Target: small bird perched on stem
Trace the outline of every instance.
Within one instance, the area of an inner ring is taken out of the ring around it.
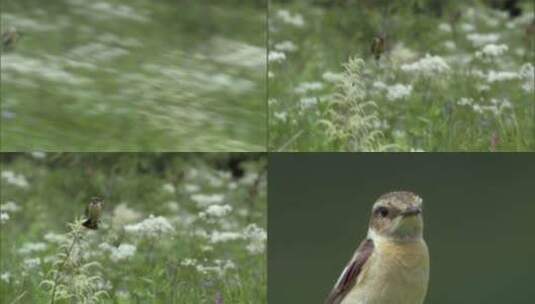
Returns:
[[[383,53],[384,53],[385,47],[385,37],[384,33],[381,33],[375,37],[374,38],[371,45],[371,52],[374,56],[375,60],[378,61]]]
[[[93,197],[87,207],[85,212],[85,216],[88,218],[81,224],[84,226],[89,229],[94,229],[94,230],[98,229],[98,224],[100,220],[101,212],[102,214],[103,201],[101,198],[97,197]]]
[[[22,35],[15,27],[10,27],[7,31],[2,34],[2,45],[4,49],[12,49],[15,45]]]
[[[410,192],[393,192],[381,196],[373,206],[367,237],[360,245],[345,268],[324,304],[423,304],[426,295],[429,277],[429,256],[427,246],[423,238],[422,198]]]

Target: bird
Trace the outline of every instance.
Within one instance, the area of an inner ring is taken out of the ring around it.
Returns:
[[[10,27],[7,31],[2,34],[2,45],[4,49],[9,49],[13,48],[22,35],[17,30],[15,27]]]
[[[86,220],[81,224],[84,226],[89,229],[93,229],[94,230],[98,229],[98,223],[100,222],[101,212],[102,214],[103,201],[101,198],[97,197],[92,197],[85,211]]]
[[[373,205],[371,215],[367,237],[363,240],[345,268],[327,298],[324,304],[422,304],[426,296],[429,278],[429,270],[430,266],[428,249],[423,237],[423,203],[421,198],[412,192],[398,191],[382,195]]]
[[[375,60],[379,60],[385,49],[385,35],[382,33],[376,36],[375,36],[372,42],[371,47],[371,52],[374,56]]]

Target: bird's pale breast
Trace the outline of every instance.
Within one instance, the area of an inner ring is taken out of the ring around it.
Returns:
[[[409,243],[397,243],[383,240],[375,241],[376,248],[364,268],[355,286],[347,295],[341,303],[344,304],[420,304],[424,301],[427,290],[429,275],[429,258],[427,246],[423,240]]]

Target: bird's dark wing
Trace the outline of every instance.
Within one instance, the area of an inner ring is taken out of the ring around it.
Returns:
[[[363,266],[371,255],[374,249],[374,242],[370,239],[365,239],[360,245],[340,276],[338,280],[330,294],[324,304],[338,304],[342,301],[349,291],[353,288],[356,283],[360,273],[361,273]]]

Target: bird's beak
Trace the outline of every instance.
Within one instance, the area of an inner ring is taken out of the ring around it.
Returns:
[[[412,206],[412,207],[407,208],[404,212],[403,210],[402,215],[404,216],[411,216],[420,214],[422,212],[421,208]]]

